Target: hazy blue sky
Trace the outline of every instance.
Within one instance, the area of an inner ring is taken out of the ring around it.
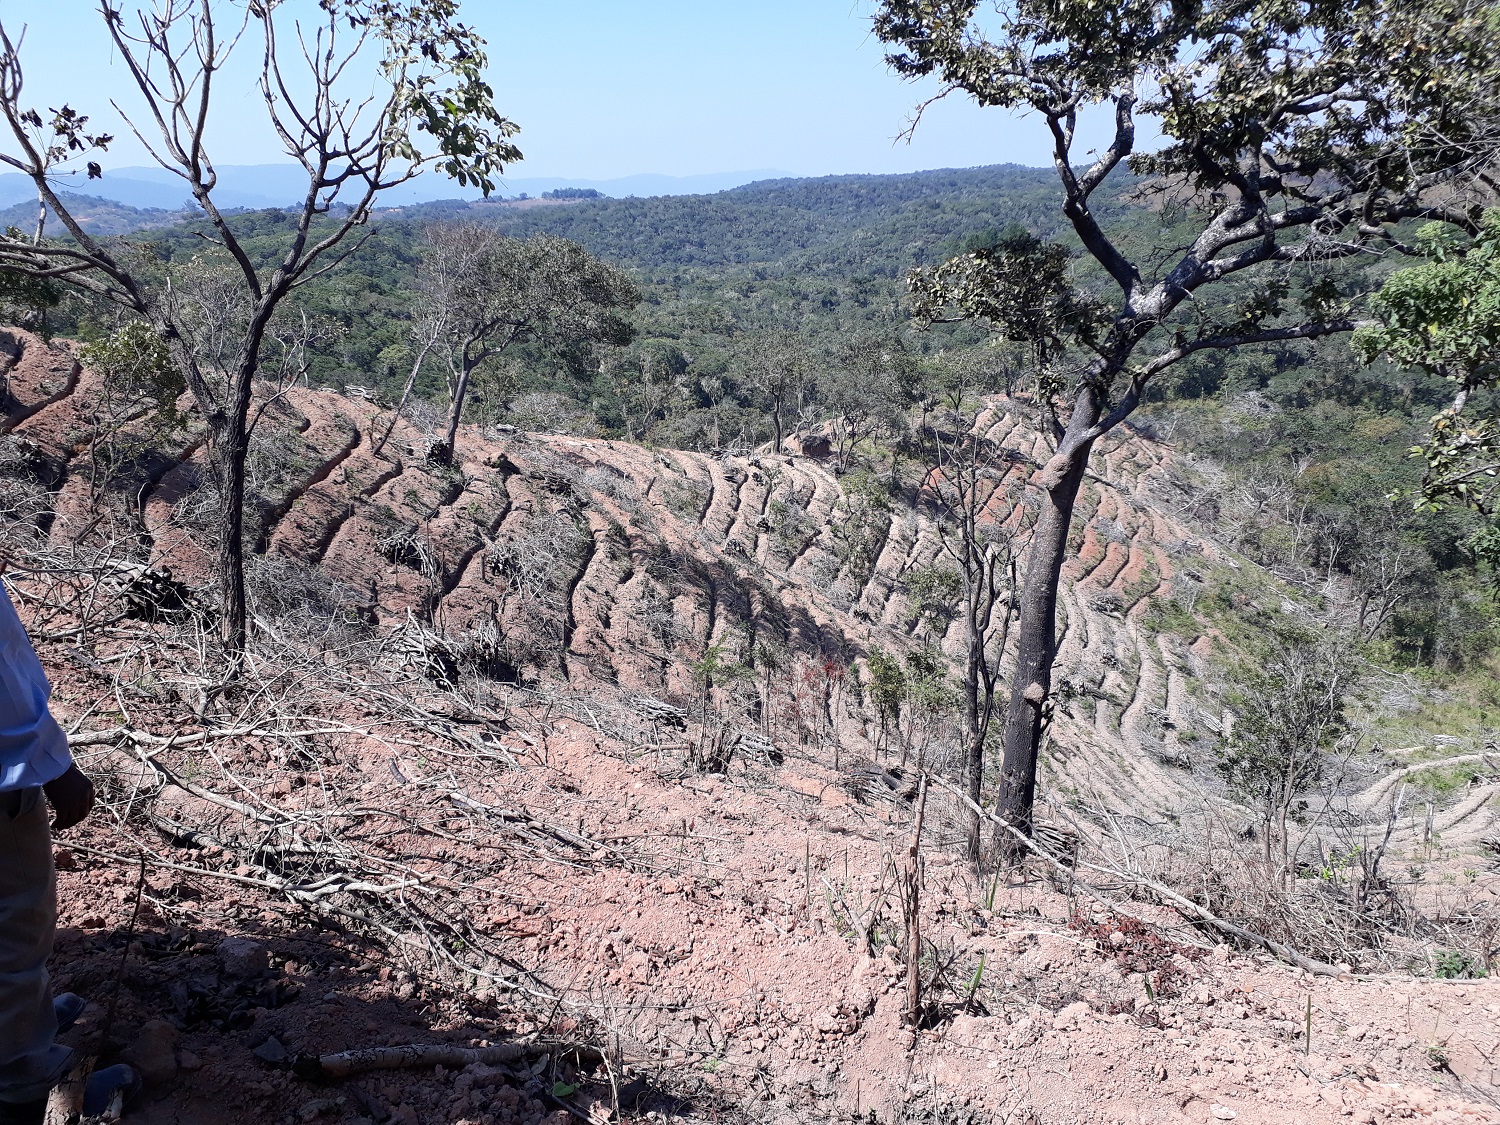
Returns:
[[[774,168],[800,175],[897,171],[1010,162],[1041,165],[1050,159],[1042,129],[997,110],[981,110],[955,96],[932,108],[912,144],[893,143],[916,102],[934,88],[905,84],[889,73],[869,28],[870,0],[462,0],[464,17],[489,40],[492,82],[504,111],[522,125],[523,162],[514,175],[604,179],[645,172],[673,175]],[[107,102],[127,76],[112,57],[90,0],[0,0],[0,15],[13,35],[21,23],[29,24],[24,53],[33,102],[54,105],[63,100],[94,116],[94,124],[124,132]],[[264,126],[249,69],[224,78],[213,156],[221,164],[266,163],[286,160]],[[142,150],[122,138],[104,162],[107,168],[144,162]]]

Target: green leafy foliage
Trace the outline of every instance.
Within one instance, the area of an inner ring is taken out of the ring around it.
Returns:
[[[87,343],[78,349],[79,362],[99,373],[110,387],[129,398],[150,400],[154,413],[177,420],[177,399],[186,389],[184,378],[172,363],[166,343],[152,327],[141,321],[129,321],[109,336]]]
[[[1333,641],[1291,631],[1273,639],[1264,650],[1234,665],[1226,701],[1234,714],[1232,729],[1219,747],[1215,768],[1236,795],[1260,809],[1268,826],[1296,811],[1303,796],[1323,781],[1329,754],[1351,730],[1346,711],[1346,697],[1355,679],[1347,656]]]
[[[1062,244],[1045,242],[1023,228],[1011,227],[991,245],[975,247],[934,267],[918,267],[908,275],[914,319],[925,327],[942,321],[975,319],[988,322],[1005,339],[1030,346],[1040,366],[1069,339],[1091,337],[1101,326],[1099,305],[1075,287],[1071,276],[1069,251]]]
[[[1483,961],[1466,952],[1457,950],[1444,950],[1438,952],[1434,958],[1433,975],[1443,979],[1482,979],[1489,975]]]
[[[1476,236],[1465,245],[1447,228],[1430,224],[1419,231],[1418,242],[1430,260],[1392,273],[1370,304],[1380,323],[1360,329],[1353,338],[1354,349],[1366,363],[1380,356],[1448,380],[1458,388],[1453,404],[1432,418],[1427,441],[1415,449],[1427,465],[1421,493],[1425,502],[1466,504],[1488,514],[1493,512],[1500,465],[1500,419],[1488,393],[1500,382],[1500,208],[1485,211]],[[1483,558],[1494,556],[1494,537],[1482,534],[1472,542]]]
[[[871,646],[867,659],[871,678],[869,690],[870,700],[883,722],[894,722],[898,717],[907,692],[906,678],[899,659],[878,646]]]
[[[393,90],[386,128],[391,154],[419,163],[432,162],[437,169],[461,185],[478,187],[489,196],[506,165],[522,159],[520,151],[512,142],[520,127],[497,111],[492,90],[483,76],[488,63],[484,39],[460,20],[458,0],[319,0],[320,8],[355,28],[373,31],[383,50],[381,69]],[[424,154],[412,131],[427,134],[436,150]]]
[[[82,401],[79,409],[86,422],[90,490],[98,497],[110,490],[140,485],[149,478],[144,465],[187,423],[177,404],[187,385],[172,361],[166,344],[157,331],[143,321],[129,321],[113,332],[78,348],[79,362],[94,370],[100,381],[96,392]]]
[[[51,279],[34,277],[8,270],[0,270],[0,308],[17,320],[26,321],[39,319],[45,316],[46,311],[55,307],[60,303],[63,293],[61,286]],[[7,239],[19,240],[27,237],[17,228],[13,226],[7,228],[5,235]]]
[[[904,579],[910,596],[917,623],[928,626],[940,633],[955,616],[962,589],[962,576],[953,566],[934,564],[908,572]]]

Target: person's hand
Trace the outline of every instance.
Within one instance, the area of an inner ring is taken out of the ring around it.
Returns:
[[[44,791],[56,814],[51,828],[55,831],[63,831],[76,825],[87,817],[94,804],[95,794],[93,783],[74,765],[59,777],[44,785]]]

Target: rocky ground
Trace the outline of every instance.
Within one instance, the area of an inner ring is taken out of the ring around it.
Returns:
[[[902,811],[859,805],[816,763],[728,777],[664,777],[650,759],[632,761],[580,724],[562,720],[537,740],[541,758],[468,790],[471,797],[555,816],[614,850],[608,857],[515,855],[491,876],[472,879],[465,901],[533,991],[447,979],[350,933],[331,931],[271,895],[204,876],[214,863],[197,849],[156,851],[188,871],[152,865],[146,877],[146,909],[125,949],[137,869],[80,855],[62,878],[66,930],[58,959],[62,984],[105,997],[123,958],[125,999],[113,1039],[126,1046],[153,1017],[178,1026],[176,1074],[169,1062],[146,1110],[151,1121],[380,1120],[458,1123],[533,1121],[559,1110],[551,1100],[517,1094],[527,1083],[488,1067],[389,1074],[325,1087],[298,1079],[287,1065],[296,1054],[431,1041],[477,1044],[519,1038],[602,1040],[647,1085],[637,1113],[817,1122],[875,1113],[877,1120],[1093,1122],[1280,1121],[1500,1121],[1492,1102],[1500,1034],[1500,985],[1386,974],[1319,980],[1264,957],[1179,943],[1180,923],[1162,911],[1143,911],[1160,930],[1034,879],[991,890],[938,848],[928,853],[924,898],[930,1024],[915,1035],[906,1027],[903,959],[892,944],[901,908],[886,871],[911,831]],[[404,852],[414,868],[445,874],[490,867],[491,857],[474,845],[422,860]],[[366,781],[338,793],[343,801],[410,805],[371,762]],[[123,850],[107,826],[80,837],[102,850]],[[611,1101],[605,1074],[583,1091],[602,1107]]]
[[[6,472],[10,553],[37,568],[11,574],[84,765],[104,783],[104,806],[91,825],[61,842],[59,982],[97,1001],[73,1036],[140,1062],[153,1080],[139,1119],[172,1123],[295,1121],[478,1123],[626,1117],[798,1121],[1071,1122],[1500,1120],[1495,1091],[1500,985],[1411,975],[1393,954],[1332,980],[1220,945],[1151,903],[1041,871],[981,884],[958,857],[958,811],[935,791],[923,834],[924,1027],[906,1027],[904,871],[916,795],[902,745],[925,734],[881,735],[862,705],[863,656],[872,643],[903,652],[922,629],[909,582],[941,549],[928,515],[878,507],[811,457],[714,458],[554,435],[465,432],[455,468],[428,463],[421,429],[403,422],[377,453],[387,414],[363,400],[294,388],[277,408],[256,459],[259,602],[268,641],[245,691],[218,693],[189,612],[132,613],[131,604],[205,584],[202,445],[188,432],[154,456],[130,517],[94,525],[87,415],[93,376],[31,336],[13,332]],[[1137,438],[1102,453],[1066,602],[1063,677],[1076,686],[1056,727],[1050,788],[1139,827],[1115,862],[1173,840],[1189,809],[1207,807],[1191,763],[1216,624],[1167,632],[1147,620],[1153,598],[1249,566],[1169,514],[1183,483],[1168,450]],[[1448,914],[1492,918],[1497,883],[1473,843],[1494,827],[1490,782],[1438,812],[1452,884]],[[298,1057],[402,1043],[526,1044],[523,1059],[374,1072],[337,1082],[308,1079]],[[1016,455],[999,495],[1017,497],[1042,448],[1019,416],[996,407],[984,422]],[[706,694],[692,672],[711,647],[756,669]],[[1272,579],[1256,577],[1246,596],[1278,596]],[[1396,847],[1412,847],[1423,828],[1408,818]]]

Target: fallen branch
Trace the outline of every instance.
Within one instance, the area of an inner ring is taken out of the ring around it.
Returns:
[[[1395,787],[1410,776],[1430,770],[1480,762],[1492,770],[1500,769],[1500,760],[1494,752],[1479,752],[1459,755],[1422,762],[1396,769],[1380,778],[1365,790],[1352,795],[1350,799],[1351,805],[1363,810],[1370,810]],[[1396,755],[1426,748],[1425,747],[1414,747],[1390,752]]]
[[[317,1056],[301,1055],[294,1064],[295,1073],[305,1079],[337,1080],[368,1071],[384,1069],[430,1069],[439,1065],[454,1070],[477,1064],[494,1066],[519,1062],[527,1055],[528,1049],[519,1044],[505,1043],[482,1048],[475,1048],[444,1044],[414,1044],[390,1047],[367,1048]]]
[[[1347,968],[1318,961],[1278,942],[1221,918],[1191,900],[1163,885],[1138,875],[1102,865],[1080,861],[1077,865],[1105,874],[1151,894],[1195,922],[1209,927],[1246,944],[1260,948],[1287,962],[1315,975],[1343,978],[1352,976]],[[1060,872],[1069,872],[1070,868],[1029,837],[992,812],[981,808],[957,787],[943,779],[929,776],[929,780],[961,800],[972,811],[1011,834],[1032,852],[1052,865]],[[1087,884],[1074,881],[1073,885],[1101,903],[1114,907],[1113,903]]]
[[[587,852],[604,851],[615,853],[616,849],[597,841],[541,820],[524,811],[517,811],[484,804],[456,791],[444,791],[444,795],[453,803],[471,811],[495,817],[504,822],[517,825],[530,837],[547,836],[557,841]]]
[[[455,1071],[474,1064],[508,1068],[535,1058],[531,1066],[532,1073],[545,1065],[552,1052],[572,1053],[581,1063],[609,1066],[607,1056],[594,1049],[577,1046],[562,1048],[555,1044],[522,1044],[506,1043],[483,1048],[470,1048],[441,1044],[418,1044],[360,1049],[320,1056],[302,1055],[293,1063],[294,1074],[305,1080],[336,1081],[373,1070],[390,1069],[428,1069],[439,1066]],[[605,1125],[605,1120],[594,1114],[578,1099],[552,1093],[544,1088],[540,1093],[575,1117],[592,1125]],[[506,1070],[514,1079],[521,1080],[527,1077],[525,1070]],[[612,1090],[614,1083],[612,1068],[610,1074]]]
[[[299,883],[276,875],[261,866],[247,861],[242,864],[262,872],[261,878],[181,864],[156,856],[142,853],[141,861],[151,866],[193,875],[223,880],[280,893],[299,905],[326,908],[326,904],[317,901],[332,895],[345,892],[380,897],[413,888],[427,885],[428,880],[422,878],[378,884],[352,876],[345,872],[336,872],[311,883]],[[130,857],[76,843],[69,843],[70,850],[116,862],[130,862]]]

